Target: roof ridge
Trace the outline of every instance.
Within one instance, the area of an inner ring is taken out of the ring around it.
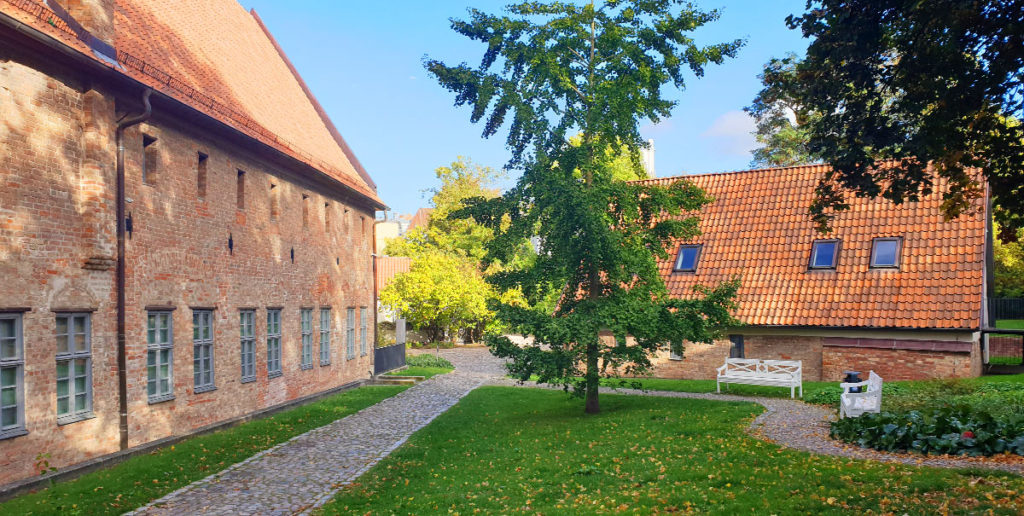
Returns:
[[[698,177],[721,176],[721,175],[751,173],[758,172],[770,172],[797,169],[807,169],[821,167],[831,167],[826,163],[816,163],[814,164],[808,164],[794,165],[779,167],[767,167],[751,169],[732,170],[716,172],[709,172],[694,174],[683,174],[671,176],[651,178],[629,181],[632,183],[644,183],[660,181],[685,179]]]
[[[328,131],[339,145],[357,173],[373,190],[377,192],[377,186],[349,146],[306,83],[275,38],[266,26],[253,7],[249,12],[268,39],[298,83],[300,87],[311,103],[313,107]]]

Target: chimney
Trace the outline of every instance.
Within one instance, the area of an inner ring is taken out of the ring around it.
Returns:
[[[649,178],[656,178],[654,156],[655,150],[654,141],[653,139],[649,139],[645,148],[641,149],[641,158],[642,164]]]
[[[114,17],[115,7],[115,0],[46,0],[47,6],[59,17],[64,20],[80,39],[85,43],[101,58],[116,62]]]

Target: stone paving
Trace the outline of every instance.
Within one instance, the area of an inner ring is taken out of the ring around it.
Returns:
[[[324,504],[337,492],[405,442],[410,435],[444,412],[477,386],[504,374],[501,362],[491,356],[486,349],[444,350],[443,354],[458,367],[455,372],[431,378],[373,406],[280,444],[220,472],[167,495],[137,510],[131,514],[265,514],[269,515],[304,514]]]

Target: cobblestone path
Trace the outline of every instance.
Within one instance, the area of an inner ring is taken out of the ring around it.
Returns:
[[[456,365],[456,371],[427,380],[397,395],[349,416],[291,439],[220,472],[176,491],[137,510],[132,514],[172,514],[176,515],[211,514],[252,514],[285,515],[306,513],[328,501],[333,495],[406,441],[409,436],[444,412],[477,386],[504,374],[502,363],[481,348],[443,350],[442,354]]]

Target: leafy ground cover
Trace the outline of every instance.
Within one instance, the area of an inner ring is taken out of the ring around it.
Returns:
[[[930,514],[943,512],[1017,514],[1024,503],[1024,479],[1015,475],[911,467],[815,455],[785,449],[746,435],[745,428],[761,408],[749,403],[611,395],[602,397],[603,413],[595,415],[582,414],[582,400],[572,399],[560,392],[537,389],[481,387],[415,435],[321,510],[326,514],[430,514],[449,511],[464,514],[526,512],[544,514],[687,512],[691,513],[844,514],[858,512]]]
[[[145,455],[137,456],[111,467],[87,474],[72,480],[55,484],[48,489],[25,495],[0,504],[0,514],[21,515],[54,514],[82,514],[87,515],[120,514],[140,506],[293,437],[356,412],[404,390],[406,386],[367,386],[334,395],[321,400],[209,434],[195,437]]]

